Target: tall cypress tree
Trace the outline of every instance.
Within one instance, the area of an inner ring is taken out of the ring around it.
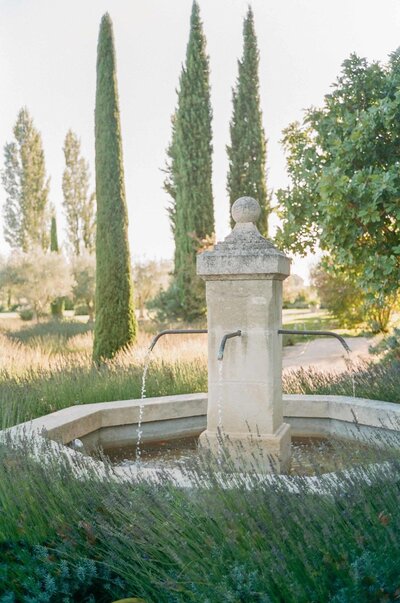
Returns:
[[[51,218],[50,241],[50,251],[54,253],[59,253],[59,248],[57,230],[57,225],[55,213],[53,207],[53,213]],[[64,299],[63,297],[60,297],[51,302],[51,313],[54,318],[59,319],[63,317]]]
[[[135,342],[137,328],[134,310],[130,257],[128,239],[128,219],[125,192],[121,134],[113,31],[111,17],[105,13],[100,24],[97,53],[97,77],[95,119],[95,152],[97,215],[96,244],[96,317],[95,323],[93,357],[96,361],[114,356],[117,351]]]
[[[50,229],[49,218],[49,180],[46,175],[44,152],[40,133],[35,127],[31,116],[26,108],[22,108],[19,112],[13,132],[15,140],[4,147],[5,165],[2,175],[3,184],[7,194],[7,198],[3,208],[5,240],[14,248],[27,252],[33,247],[38,246],[45,250],[48,250]]]
[[[51,222],[50,241],[50,251],[53,252],[59,252],[58,238],[57,231],[57,227],[56,218],[54,214],[53,214],[51,218]]]
[[[257,199],[261,207],[261,214],[258,224],[259,230],[266,237],[268,230],[269,200],[266,181],[266,141],[262,121],[262,114],[260,106],[259,79],[258,71],[259,63],[259,54],[254,25],[254,15],[250,6],[243,24],[243,54],[242,59],[238,61],[238,76],[233,93],[233,113],[230,125],[230,144],[227,148],[229,167],[227,182],[227,190],[230,201],[230,207],[240,196],[251,196]],[[235,223],[231,220],[232,228]]]
[[[214,236],[214,220],[212,182],[212,113],[210,99],[209,72],[209,61],[206,49],[206,41],[200,16],[199,5],[194,0],[191,14],[190,33],[186,54],[186,60],[180,76],[178,96],[178,105],[172,120],[173,127],[171,144],[168,149],[167,176],[164,187],[171,197],[172,202],[169,210],[171,225],[175,243],[174,278],[172,289],[177,299],[177,313],[186,320],[193,320],[205,314],[204,284],[196,275],[196,254],[205,239]]]

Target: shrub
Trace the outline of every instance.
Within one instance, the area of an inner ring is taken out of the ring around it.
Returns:
[[[344,274],[335,274],[324,269],[323,265],[319,264],[311,272],[312,281],[320,299],[322,307],[326,308],[340,323],[344,327],[352,327],[365,321],[365,296],[360,288],[356,286],[350,275]]]
[[[398,586],[400,511],[399,477],[400,461],[395,450],[376,450],[350,472],[341,475],[340,488],[336,480],[325,479],[323,493],[301,477],[271,483],[250,472],[232,475],[229,458],[218,465],[218,474],[206,455],[191,464],[190,475],[197,485],[195,489],[179,488],[161,468],[152,483],[131,476],[125,481],[115,480],[110,467],[100,475],[81,457],[71,465],[62,455],[52,456],[46,449],[46,465],[29,456],[30,444],[24,441],[20,450],[2,447],[0,451],[0,499],[7,512],[0,515],[0,538],[7,553],[2,571],[9,571],[15,551],[32,552],[26,568],[16,565],[22,576],[16,587],[24,587],[25,571],[30,571],[35,588],[59,588],[62,560],[75,577],[71,590],[79,583],[78,567],[83,566],[86,578],[85,587],[97,587],[95,571],[103,567],[113,587],[125,590],[125,596],[143,597],[144,601],[162,603],[306,603],[324,601],[378,601],[395,599]],[[85,471],[85,479],[76,479],[74,467]],[[88,588],[84,593],[96,594],[96,601],[108,601]],[[36,547],[43,539],[51,543],[48,547]],[[50,577],[48,584],[39,581],[48,573]],[[227,478],[233,486],[228,489],[224,483]],[[71,601],[86,601],[82,596]]]
[[[28,308],[24,308],[19,311],[19,317],[24,321],[29,321],[33,320],[34,317],[34,313],[32,309]]]
[[[89,308],[88,306],[83,304],[84,305],[81,305],[75,306],[74,313],[75,316],[82,316],[89,315]]]
[[[73,555],[73,561],[67,560],[60,552],[41,545],[29,545],[23,541],[18,542],[0,542],[0,603],[39,603],[43,602],[54,603],[95,603],[109,603],[111,599],[122,596],[128,592],[123,580],[105,566],[91,559],[80,557],[78,552]]]
[[[350,365],[348,369],[342,372],[328,371],[320,371],[314,368],[290,370],[285,371],[283,375],[283,388],[285,393],[341,395],[350,396],[354,394],[358,397],[400,403],[400,364],[394,361],[377,364],[371,362],[359,365],[355,368]]]
[[[400,361],[400,328],[395,327],[390,335],[386,336],[379,344],[370,347],[370,352],[377,354],[384,352],[385,354],[385,361],[390,361],[395,360]]]
[[[75,315],[79,315],[79,310],[84,307],[86,311],[83,313],[89,315],[91,321],[94,315],[95,295],[95,284],[96,280],[95,267],[95,257],[87,253],[84,253],[79,256],[74,258],[72,266],[72,273],[75,281],[72,289],[75,307]],[[77,307],[76,306],[79,302],[81,305]],[[83,314],[82,309],[80,313]]]
[[[64,298],[64,309],[67,311],[71,311],[74,309],[74,305],[73,300],[69,297],[68,296]]]

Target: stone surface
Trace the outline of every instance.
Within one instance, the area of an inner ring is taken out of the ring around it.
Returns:
[[[154,421],[144,421],[141,426],[141,442],[144,443],[176,440],[181,438],[196,437],[206,428],[206,414],[194,416],[184,416],[171,419],[158,420]],[[111,448],[120,448],[127,447],[134,448],[138,437],[137,430],[138,426],[136,422],[109,427],[105,427],[81,437],[84,445],[85,451],[89,452],[100,447],[106,451]]]
[[[288,276],[290,269],[289,259],[260,234],[255,224],[261,212],[258,203],[253,198],[245,197],[234,202],[232,214],[236,224],[230,235],[212,250],[200,254],[197,259],[198,274],[206,280],[207,319],[208,323],[208,372],[209,398],[206,435],[202,436],[202,441],[217,442],[219,432],[245,447],[249,460],[253,453],[258,454],[254,439],[255,435],[261,451],[271,458],[276,470],[284,470],[290,453],[290,438],[289,427],[283,423],[281,382],[282,366],[282,344],[278,331],[282,325],[282,281]],[[241,330],[241,336],[227,340],[222,364],[217,358],[223,335]],[[272,467],[265,460],[260,464],[267,472]]]
[[[284,472],[288,469],[290,462],[291,430],[289,424],[281,423],[280,427],[272,434],[261,434],[245,432],[230,432],[224,436],[222,441],[220,435],[214,431],[206,430],[200,434],[199,442],[202,447],[209,448],[217,457],[222,446],[229,454],[230,459],[238,471],[254,471],[260,474],[265,473],[280,473]]]
[[[258,203],[253,198],[245,197],[236,201],[232,209],[233,218],[237,221],[234,228],[224,241],[215,245],[213,250],[203,252],[197,256],[197,273],[207,280],[220,279],[226,276],[230,279],[247,280],[269,279],[274,280],[282,280],[290,274],[290,260],[271,243],[260,234],[255,224],[259,209]]]
[[[247,223],[251,222],[255,224],[258,220],[261,214],[261,209],[258,202],[254,198],[250,197],[241,197],[235,201],[233,205],[231,210],[233,219],[237,223]]]
[[[400,404],[347,396],[317,395],[283,394],[283,411],[284,421],[292,426],[294,436],[305,435],[304,426],[309,427],[308,435],[351,435],[352,440],[355,436],[355,417],[359,428],[381,429],[388,434],[395,433],[400,434]],[[76,438],[81,438],[102,428],[107,429],[130,426],[136,430],[141,400],[130,400],[73,406],[16,426],[0,433],[46,434],[48,438],[67,443]],[[144,423],[157,423],[156,429],[161,435],[163,424],[170,427],[172,421],[177,421],[174,437],[179,435],[180,424],[187,430],[188,423],[180,421],[183,419],[205,421],[208,406],[206,393],[199,393],[146,399],[143,419]]]

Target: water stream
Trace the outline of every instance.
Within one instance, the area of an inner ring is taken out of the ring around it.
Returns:
[[[354,363],[351,357],[351,351],[347,351],[347,360],[346,364],[351,376],[352,382],[352,390],[353,396],[355,399],[356,395],[356,391],[355,374],[355,368]]]
[[[144,361],[144,365],[142,377],[141,392],[141,403],[139,409],[138,425],[136,431],[137,435],[136,446],[136,461],[140,463],[141,457],[141,444],[143,431],[142,426],[144,411],[144,401],[146,397],[146,382],[147,374],[150,362],[151,351],[147,351]]]
[[[223,362],[221,359],[218,363],[218,387],[217,410],[217,439],[218,443],[217,458],[217,462],[220,463],[222,455],[222,431],[223,427],[222,396],[222,390],[223,368]]]

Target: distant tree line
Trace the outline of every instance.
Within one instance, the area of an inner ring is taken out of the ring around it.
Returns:
[[[65,167],[62,181],[63,207],[66,224],[66,248],[72,267],[89,282],[93,276],[92,254],[96,253],[96,303],[82,293],[82,282],[74,285],[81,297],[86,297],[91,316],[96,312],[93,359],[112,357],[118,350],[135,342],[136,324],[127,232],[128,220],[126,207],[114,45],[111,19],[107,13],[101,21],[98,45],[95,123],[96,165],[96,197],[90,190],[90,176],[88,163],[81,154],[79,138],[72,130],[68,130],[64,144]],[[167,291],[159,290],[153,305],[164,319],[196,320],[203,317],[206,311],[204,285],[196,274],[196,253],[214,241],[215,229],[212,184],[212,115],[209,78],[209,61],[198,2],[194,0],[191,13],[190,32],[185,61],[179,80],[177,107],[172,119],[172,138],[169,146],[164,187],[171,197],[169,216],[175,243],[174,265],[172,281]],[[4,211],[4,231],[6,240],[17,254],[22,267],[24,254],[36,254],[38,265],[46,265],[43,254],[50,254],[55,265],[64,262],[58,241],[56,211],[49,200],[50,180],[47,176],[41,137],[27,109],[23,108],[18,115],[14,130],[14,141],[6,145],[3,182],[7,195]],[[254,194],[264,208],[259,227],[265,235],[267,228],[268,203],[266,183],[266,146],[260,107],[258,75],[259,58],[252,11],[250,7],[244,22],[244,44],[242,60],[238,64],[239,74],[233,93],[233,114],[231,124],[231,143],[227,149],[229,158],[229,172],[227,186],[231,205],[239,195]],[[53,288],[54,298],[51,302],[53,317],[61,317],[63,312],[63,296]],[[143,298],[147,296],[143,292],[137,297],[142,317],[144,313]]]
[[[342,73],[321,108],[307,111],[302,124],[292,124],[285,130],[283,141],[288,157],[289,188],[277,192],[283,224],[277,240],[288,250],[303,253],[319,244],[325,253],[321,271],[313,276],[327,292],[331,286],[325,275],[335,276],[343,292],[342,305],[351,285],[377,329],[384,329],[399,294],[400,262],[398,201],[400,186],[398,172],[400,135],[398,130],[400,70],[399,53],[394,53],[388,65],[370,64],[354,55],[344,63]],[[29,300],[38,317],[50,303],[54,316],[62,315],[62,300],[67,289],[86,304],[92,319],[96,310],[93,358],[97,363],[134,343],[137,333],[128,232],[128,226],[114,41],[111,18],[107,13],[101,20],[98,43],[95,121],[95,160],[96,196],[91,190],[88,162],[82,157],[79,137],[69,129],[64,144],[65,167],[62,184],[67,244],[71,277],[64,286],[43,287],[43,295],[33,302],[33,278],[45,279],[45,274],[54,275],[53,283],[66,261],[58,241],[56,212],[49,199],[50,191],[41,137],[26,107],[20,110],[13,130],[14,140],[5,145],[2,178],[7,197],[3,210],[5,239],[14,251],[0,279]],[[212,113],[209,82],[210,68],[198,2],[193,0],[189,38],[177,92],[177,105],[172,118],[172,135],[167,151],[164,187],[170,198],[169,217],[175,244],[174,264],[168,288],[157,292],[149,286],[140,269],[135,271],[137,282],[142,282],[142,292],[135,297],[143,318],[150,297],[162,320],[201,320],[206,312],[204,286],[196,274],[196,254],[213,243],[215,237],[214,206],[212,183]],[[260,104],[259,57],[253,11],[249,6],[243,25],[243,52],[238,64],[238,75],[232,93],[233,110],[229,129],[227,190],[231,206],[239,196],[252,195],[259,200],[262,210],[258,226],[266,237],[271,203],[266,180],[266,141]]]
[[[3,209],[4,235],[6,241],[12,249],[27,252],[38,246],[45,251],[60,251],[55,240],[57,228],[55,210],[49,199],[50,181],[46,174],[45,160],[41,135],[35,126],[33,120],[26,107],[20,110],[13,130],[14,140],[4,146],[4,168],[2,172],[2,181],[7,195]],[[71,130],[66,135],[64,150],[66,164],[63,176],[63,205],[67,226],[67,243],[71,254],[78,255],[85,249],[90,253],[94,253],[95,219],[95,197],[93,192],[89,194],[90,176],[87,160],[80,156],[80,141]]]

